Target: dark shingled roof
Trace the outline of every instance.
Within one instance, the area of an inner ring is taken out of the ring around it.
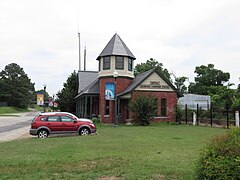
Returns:
[[[87,87],[94,81],[98,78],[98,72],[96,71],[78,71],[78,83],[79,81],[78,93],[79,93],[84,89]]]
[[[142,82],[154,72],[154,69],[152,69],[150,70],[145,72],[141,74],[140,74],[134,78],[131,84],[121,93],[116,96],[121,96],[131,92],[132,91]]]
[[[131,58],[136,59],[135,57],[126,45],[119,36],[118,34],[115,34],[111,39],[103,50],[97,58],[98,61],[100,58],[101,57],[113,55],[117,55],[126,56]]]
[[[94,81],[88,86],[79,93],[75,98],[82,97],[80,96],[87,95],[99,95],[99,80],[97,79]]]

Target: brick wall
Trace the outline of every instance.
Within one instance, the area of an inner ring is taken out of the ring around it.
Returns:
[[[110,101],[109,106],[109,116],[106,116],[105,113],[105,102],[106,104],[105,95],[105,84],[110,82],[114,83],[114,78],[112,77],[105,77],[99,79],[99,88],[100,94],[99,109],[101,117],[101,122],[104,123],[114,123],[115,108],[114,107],[114,101]],[[132,80],[131,78],[122,77],[118,77],[116,80],[117,84],[116,82],[117,88],[116,86],[117,92],[117,94],[122,92],[131,84]]]
[[[171,122],[175,121],[175,110],[177,103],[177,94],[174,92],[164,92],[144,91],[133,91],[132,94],[132,98],[136,98],[136,96],[141,95],[150,95],[155,97],[158,98],[158,110],[157,114],[158,116],[151,119],[151,121],[156,122],[162,122],[160,121],[167,122]],[[109,106],[109,114],[107,117],[105,114],[105,102],[106,104],[105,95],[105,84],[110,82],[114,83],[114,78],[110,77],[105,77],[107,78],[101,78],[99,82],[100,97],[99,104],[99,112],[101,116],[101,122],[104,123],[110,123],[108,124],[114,123],[115,119],[115,114],[114,101],[110,101]],[[131,84],[132,80],[132,79],[129,78],[119,77],[117,79],[117,93],[121,93],[122,92]],[[126,116],[126,112],[127,100],[121,100],[121,114],[122,118],[121,119],[121,123],[125,123]],[[161,99],[164,98],[167,100],[167,116],[165,117],[160,117],[161,111]],[[134,113],[130,112],[129,113],[129,118],[134,118]]]
[[[150,95],[155,97],[158,98],[158,108],[157,117],[152,118],[151,121],[158,122],[171,122],[175,121],[175,110],[177,103],[177,94],[174,92],[158,92],[140,91],[133,91],[132,93],[132,97],[133,99],[137,97],[139,95],[144,95],[142,96]],[[164,98],[167,100],[167,113],[166,117],[162,117],[160,116],[161,112],[161,99]],[[134,120],[134,113],[130,113],[130,115]]]

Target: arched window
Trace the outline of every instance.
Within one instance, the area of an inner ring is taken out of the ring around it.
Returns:
[[[161,115],[162,117],[166,117],[167,115],[167,102],[166,98],[162,98],[161,101]]]

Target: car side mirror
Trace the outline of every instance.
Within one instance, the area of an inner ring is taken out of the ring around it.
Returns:
[[[77,123],[77,120],[72,121],[75,123]]]

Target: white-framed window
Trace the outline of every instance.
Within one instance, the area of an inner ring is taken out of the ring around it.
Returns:
[[[161,117],[166,117],[167,115],[167,99],[166,98],[162,98],[161,101],[161,115],[160,113]]]
[[[110,56],[105,56],[107,57],[103,57],[103,70],[107,70],[110,69],[110,63],[111,65],[110,60]]]
[[[133,59],[129,58],[128,61],[128,69],[129,71],[133,71]]]
[[[124,69],[124,57],[122,56],[116,56],[115,59],[115,69]]]

